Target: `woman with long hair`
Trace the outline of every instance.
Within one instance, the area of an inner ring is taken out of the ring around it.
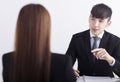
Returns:
[[[3,55],[3,78],[4,82],[47,82],[51,81],[55,82],[54,80],[50,80],[52,79],[50,78],[55,79],[50,76],[55,74],[51,74],[51,67],[52,69],[55,68],[51,66],[51,62],[50,43],[50,16],[46,8],[39,4],[27,4],[29,5],[25,5],[20,11],[17,22],[16,29],[15,45],[15,49],[14,52],[6,53],[8,54]],[[72,77],[74,80],[71,82],[75,81],[74,74]],[[64,80],[67,78],[64,78],[63,82],[68,80]],[[70,69],[72,70],[72,65]],[[72,71],[71,74],[73,74]],[[58,71],[60,71],[59,69]],[[59,80],[57,81],[59,82]]]

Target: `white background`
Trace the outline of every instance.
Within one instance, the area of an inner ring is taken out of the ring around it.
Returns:
[[[104,3],[108,5],[112,8],[113,12],[112,19],[112,25],[108,28],[106,30],[120,37],[120,30],[119,32],[120,24],[120,20],[119,22],[120,16],[120,7],[119,0],[0,0],[0,82],[2,82],[2,56],[3,54],[14,50],[14,42],[15,30],[16,22],[19,11],[25,4],[32,3],[39,3],[44,5],[48,10],[51,16],[52,25],[51,32],[51,51],[54,52],[65,54],[72,36],[74,34],[78,32],[80,32],[89,28],[88,25],[88,19],[92,6],[96,4],[97,3]]]

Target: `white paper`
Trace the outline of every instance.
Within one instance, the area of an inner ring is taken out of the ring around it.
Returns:
[[[90,76],[83,76],[84,82],[115,82],[111,79],[113,78],[107,77],[100,77],[94,76],[96,77]]]
[[[84,82],[83,77],[77,77],[77,81],[75,82]]]
[[[77,82],[115,82],[112,78],[108,77],[104,77],[92,76],[82,76],[78,78],[77,77]]]

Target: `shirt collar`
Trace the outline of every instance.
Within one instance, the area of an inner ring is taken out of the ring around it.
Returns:
[[[104,31],[102,33],[97,36],[100,38],[102,38],[103,37]],[[90,32],[90,36],[91,38],[95,36],[96,35],[92,34],[91,30]]]

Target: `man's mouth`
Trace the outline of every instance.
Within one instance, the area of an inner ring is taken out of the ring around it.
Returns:
[[[100,29],[91,29],[95,32],[99,30]]]

